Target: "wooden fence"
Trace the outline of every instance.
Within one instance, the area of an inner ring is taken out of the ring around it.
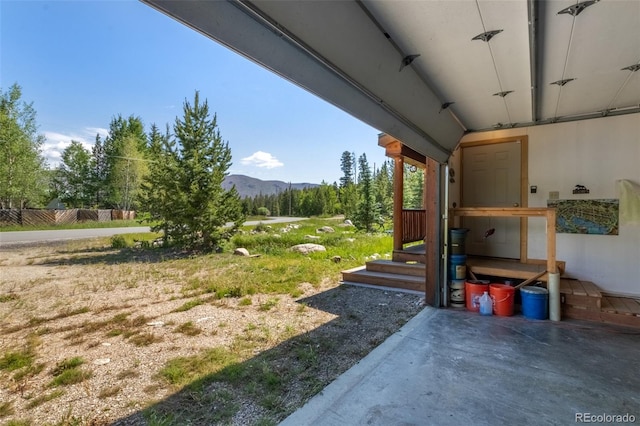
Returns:
[[[96,210],[86,209],[52,210],[22,209],[0,209],[0,226],[25,225],[23,226],[48,225],[73,224],[79,222],[84,222],[95,221],[102,222],[114,220],[131,220],[135,219],[135,211],[129,211],[105,209]]]

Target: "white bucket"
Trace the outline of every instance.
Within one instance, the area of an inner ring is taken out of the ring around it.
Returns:
[[[449,294],[450,306],[454,308],[465,308],[465,280],[451,280],[449,286]]]

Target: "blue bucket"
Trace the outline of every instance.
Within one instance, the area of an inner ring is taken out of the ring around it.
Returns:
[[[532,319],[544,320],[548,318],[548,290],[544,288],[529,286],[525,286],[520,289],[522,304],[522,311],[525,318]]]
[[[467,256],[462,254],[462,255],[451,254],[450,258],[449,269],[449,280],[466,280],[466,264]]]
[[[469,229],[463,228],[449,228],[450,253],[453,255],[461,255],[466,253],[465,247],[465,243],[466,235],[469,231]]]

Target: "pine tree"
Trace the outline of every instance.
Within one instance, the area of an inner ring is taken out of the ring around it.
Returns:
[[[96,134],[95,142],[92,148],[92,152],[91,165],[92,169],[91,178],[91,190],[93,197],[93,202],[97,208],[106,207],[103,203],[105,198],[105,189],[107,174],[107,165],[104,147],[104,145],[99,134]]]
[[[340,187],[343,188],[351,184],[355,183],[353,178],[354,174],[353,169],[354,167],[352,154],[348,151],[343,151],[341,159],[341,170],[343,175],[340,179]]]
[[[164,230],[166,237],[179,246],[193,249],[198,248],[206,250],[216,249],[222,241],[231,237],[244,222],[241,203],[235,187],[229,190],[223,190],[222,183],[231,164],[231,151],[227,143],[223,142],[218,129],[216,115],[210,116],[207,101],[201,102],[196,91],[193,105],[186,101],[183,108],[184,118],[175,120],[174,129],[174,140],[170,142],[168,136],[161,144],[162,148],[158,148],[157,135],[153,136],[150,149],[153,160],[151,171],[146,180],[146,201],[151,211],[151,218],[159,221],[158,229]],[[149,191],[155,191],[154,196],[149,195]],[[229,222],[233,223],[230,227],[224,226]]]
[[[404,193],[405,195],[403,203],[403,207],[407,209],[423,209],[424,172],[423,169],[413,167],[405,164],[404,172],[405,176],[404,183]]]
[[[348,151],[343,151],[341,158],[341,168],[343,175],[340,179],[340,190],[338,194],[340,203],[340,211],[344,214],[347,219],[351,218],[356,210],[358,199],[356,184],[354,176],[357,165],[355,161],[355,154]]]
[[[380,214],[385,218],[392,216],[393,210],[393,169],[391,161],[384,161],[380,168],[374,176],[374,190],[376,203],[380,206]]]
[[[361,154],[358,161],[359,169],[359,200],[356,212],[353,217],[353,222],[356,227],[370,232],[374,230],[374,226],[380,222],[380,218],[379,207],[375,201],[372,174],[365,154]]]
[[[166,247],[174,229],[179,228],[179,224],[173,220],[172,212],[176,209],[175,201],[177,189],[174,178],[177,167],[173,151],[175,145],[171,139],[168,126],[165,135],[162,134],[154,123],[148,136],[149,144],[148,152],[149,158],[149,173],[144,179],[142,185],[142,206],[149,214],[148,221],[153,224],[152,231],[157,232],[162,231],[164,244]]]

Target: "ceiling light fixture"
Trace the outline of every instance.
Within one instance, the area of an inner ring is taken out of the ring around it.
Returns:
[[[509,91],[505,91],[494,93],[493,96],[499,96],[503,98],[514,91],[511,90]]]
[[[598,2],[600,0],[589,0],[583,2],[577,3],[573,5],[563,9],[558,12],[558,14],[569,14],[575,17],[576,16],[580,14],[584,9]]]
[[[621,70],[628,70],[634,72],[640,70],[640,64],[635,64],[627,67],[622,68]]]
[[[415,55],[411,55],[405,56],[402,60],[401,65],[399,71],[402,71],[403,68],[411,64],[416,58],[420,56],[420,54],[413,54]]]
[[[554,84],[562,87],[563,86],[569,82],[575,80],[575,78],[568,78],[570,79],[565,79],[559,80],[551,83],[549,84]]]
[[[456,102],[446,102],[442,104],[440,109],[439,112],[439,113],[448,108]]]
[[[482,33],[472,38],[472,40],[481,40],[487,42],[496,35],[503,31],[502,29],[498,30],[493,30]]]

